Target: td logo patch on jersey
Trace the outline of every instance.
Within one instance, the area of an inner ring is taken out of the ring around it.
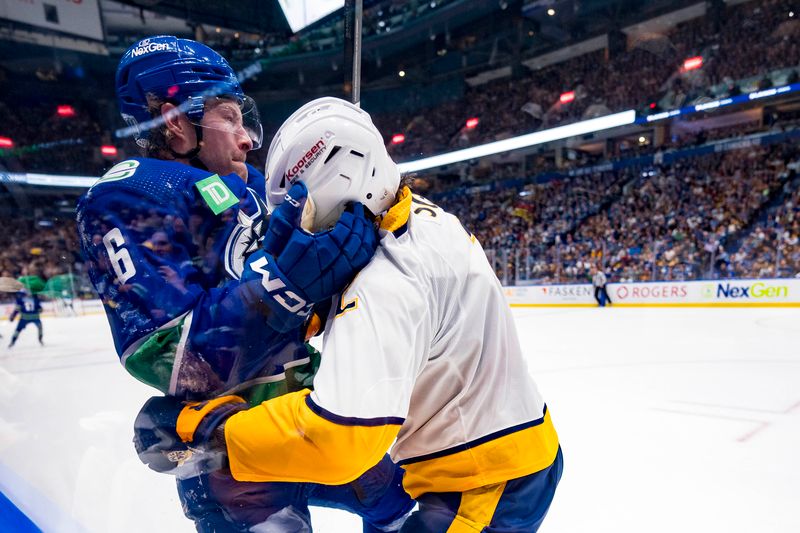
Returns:
[[[232,192],[217,174],[215,174],[207,178],[197,182],[196,186],[204,200],[215,215],[218,215],[225,210],[238,203],[239,200]]]

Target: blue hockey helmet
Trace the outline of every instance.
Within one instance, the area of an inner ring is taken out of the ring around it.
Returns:
[[[116,73],[115,84],[118,101],[123,119],[133,128],[138,141],[146,138],[148,130],[163,123],[152,117],[148,105],[148,95],[152,95],[162,100],[176,103],[194,125],[201,126],[206,100],[210,98],[235,99],[240,105],[245,130],[253,142],[254,149],[261,145],[263,134],[256,105],[251,98],[245,96],[235,73],[226,60],[210,47],[192,40],[163,35],[146,38],[134,44],[122,56]]]

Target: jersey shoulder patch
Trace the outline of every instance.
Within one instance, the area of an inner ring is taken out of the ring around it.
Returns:
[[[212,176],[210,172],[201,170],[178,162],[157,160],[150,158],[133,158],[119,163],[113,167],[97,181],[87,193],[86,197],[90,198],[99,196],[108,197],[128,198],[133,197],[143,199],[154,205],[169,205],[175,203],[177,195],[193,195],[190,191],[192,185],[196,182]]]
[[[231,190],[219,176],[217,173],[194,183],[202,198],[215,215],[218,215],[225,210],[239,202],[239,199]]]
[[[129,159],[116,164],[110,169],[96,182],[91,186],[94,187],[102,183],[107,183],[128,178],[134,175],[140,163],[137,159]]]

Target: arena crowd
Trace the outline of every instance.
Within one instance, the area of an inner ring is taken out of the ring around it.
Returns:
[[[659,147],[646,143],[615,143],[602,154],[578,153],[561,161],[540,157],[526,173],[518,164],[471,168],[459,181],[429,180],[422,190],[460,217],[482,243],[503,282],[573,283],[586,281],[593,266],[602,266],[612,281],[683,280],[734,277],[792,277],[800,275],[800,193],[797,175],[800,153],[788,142],[684,159],[668,164],[596,172],[568,178],[538,179],[537,175],[701,144],[720,138],[735,138],[754,132],[794,127],[797,121],[773,123],[770,117],[711,130],[676,129]],[[683,23],[664,33],[630,38],[627,51],[609,58],[606,49],[592,52],[515,77],[467,88],[462,99],[408,113],[374,114],[394,158],[401,160],[469,146],[630,108],[651,112],[798,81],[800,18],[788,0],[767,0],[730,6],[721,18],[700,18]],[[74,102],[68,115],[59,114],[53,101],[22,107],[0,97],[0,136],[13,138],[15,147],[0,150],[0,170],[7,172],[40,172],[99,176],[117,160],[136,152],[131,142],[120,144],[117,157],[103,157],[97,147],[112,142],[112,126],[87,102]],[[74,222],[47,214],[50,205],[37,205],[38,211],[21,216],[4,214],[0,266],[3,276],[39,275],[44,278],[84,269],[77,250]],[[169,221],[141,221],[154,253],[175,254],[178,266],[202,251],[181,249],[180,232]],[[390,4],[378,18],[406,20],[410,9],[403,2]],[[703,56],[703,68],[687,72],[681,67],[686,57]],[[517,177],[515,186],[486,188],[475,186]],[[388,142],[393,133],[405,133],[405,143],[395,145]],[[459,127],[469,117],[481,118],[477,128]],[[574,90],[574,100],[561,104],[559,94]],[[266,149],[253,155],[252,162],[262,166]],[[160,249],[166,236],[173,250]],[[742,44],[756,41],[764,45],[749,47]]]

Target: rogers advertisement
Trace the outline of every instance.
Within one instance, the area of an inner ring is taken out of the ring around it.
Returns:
[[[642,303],[659,302],[664,303],[671,302],[675,303],[682,302],[687,302],[691,292],[689,282],[666,282],[662,283],[636,283],[608,284],[607,289],[612,303]]]

